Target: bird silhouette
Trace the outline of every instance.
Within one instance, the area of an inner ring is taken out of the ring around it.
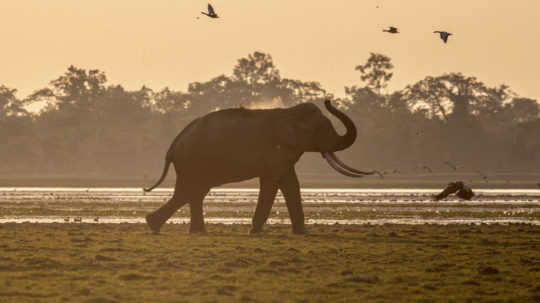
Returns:
[[[219,18],[219,16],[215,13],[214,9],[210,3],[208,3],[208,12],[201,12],[201,14],[205,15],[211,18]]]
[[[432,33],[439,33],[440,37],[444,42],[445,43],[447,43],[447,41],[450,35],[452,35],[452,34],[445,31],[435,31]]]
[[[481,175],[482,179],[483,178],[486,183],[488,182],[488,176],[479,170],[474,171]]]
[[[433,171],[431,168],[431,167],[428,166],[423,164],[418,164],[416,169],[418,169],[418,168],[426,171],[430,173],[434,172]]]
[[[444,161],[444,165],[445,164],[450,167],[455,171],[457,170],[457,166],[452,163],[449,161]]]
[[[392,34],[396,34],[400,32],[399,31],[398,28],[391,26],[387,29],[383,29],[383,32],[387,32]]]

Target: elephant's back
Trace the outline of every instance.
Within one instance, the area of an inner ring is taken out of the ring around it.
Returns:
[[[198,119],[182,132],[181,136],[175,143],[173,154],[176,162],[184,166],[195,165],[226,165],[230,164],[251,166],[267,150],[272,146],[272,126],[274,117],[271,111],[256,111],[237,109],[233,110],[227,110],[211,113]]]

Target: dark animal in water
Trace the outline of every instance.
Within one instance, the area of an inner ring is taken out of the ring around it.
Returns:
[[[462,181],[458,181],[454,182],[450,182],[444,190],[433,198],[437,201],[438,201],[445,198],[451,194],[457,193],[456,194],[460,199],[469,200],[474,196],[474,194],[471,188],[463,183]]]

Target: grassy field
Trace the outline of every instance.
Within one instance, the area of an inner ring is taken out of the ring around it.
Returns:
[[[540,302],[540,227],[527,225],[460,225],[446,226],[424,225],[343,226],[309,226],[310,235],[301,236],[291,235],[289,226],[267,226],[267,231],[259,236],[247,236],[249,226],[209,224],[205,235],[188,235],[188,225],[165,225],[160,235],[152,235],[143,224],[22,224],[0,224],[0,302]]]

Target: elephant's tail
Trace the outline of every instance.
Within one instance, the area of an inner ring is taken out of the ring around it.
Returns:
[[[163,171],[161,176],[157,182],[152,186],[149,188],[143,188],[144,191],[147,192],[151,191],[162,183],[166,176],[171,162],[168,156],[167,156],[165,160],[165,163]]]
[[[166,155],[164,168],[161,176],[158,181],[154,185],[149,188],[143,188],[144,192],[148,192],[152,190],[161,184],[167,175],[168,170],[173,158],[174,148],[177,143],[180,139],[182,135],[196,123],[199,119],[195,119],[186,126],[175,138],[169,148]]]

